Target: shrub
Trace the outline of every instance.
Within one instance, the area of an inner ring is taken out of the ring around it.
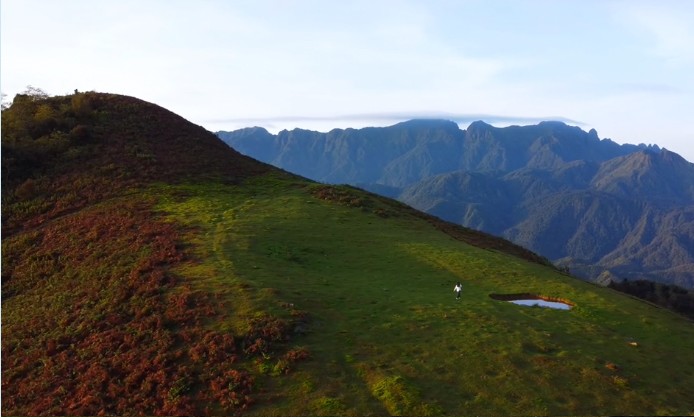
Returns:
[[[90,100],[88,94],[84,93],[77,93],[72,96],[71,101],[71,110],[77,117],[82,118],[89,117],[92,113],[92,108]]]
[[[35,179],[29,178],[20,185],[15,191],[15,196],[20,200],[27,200],[33,197],[35,193],[36,189],[36,184]]]
[[[74,127],[70,132],[70,138],[76,143],[84,143],[88,142],[91,137],[91,131],[90,127],[86,125],[81,124]]]
[[[243,342],[243,351],[248,355],[268,353],[274,344],[288,340],[290,327],[287,321],[271,316],[264,316],[250,319],[249,326],[250,328]]]

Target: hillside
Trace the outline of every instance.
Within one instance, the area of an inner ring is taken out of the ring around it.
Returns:
[[[619,145],[607,139],[600,140],[595,130],[589,132],[558,122],[544,122],[537,125],[496,128],[482,122],[474,122],[464,131],[451,122],[436,120],[415,120],[383,128],[333,130],[325,134],[296,129],[272,135],[260,127],[217,134],[229,145],[247,155],[318,181],[351,184],[401,201],[446,220],[506,238],[538,253],[583,278],[600,282],[645,279],[694,289],[694,165],[672,152],[653,146]]]
[[[3,202],[2,257],[2,413],[10,415],[262,415],[685,414],[694,411],[690,388],[694,383],[694,327],[690,321],[652,305],[562,274],[528,251],[505,241],[433,218],[394,201],[350,187],[317,184],[241,156],[206,131],[157,106],[132,98],[109,94],[83,93],[44,100],[20,99],[2,113]],[[532,293],[571,304],[569,311],[520,306],[503,301],[506,295]],[[464,285],[462,300],[456,301],[451,288],[458,280]]]

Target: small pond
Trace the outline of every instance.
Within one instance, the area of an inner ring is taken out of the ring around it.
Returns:
[[[524,306],[536,306],[562,310],[570,310],[573,306],[573,304],[565,300],[558,299],[530,294],[490,294],[490,298],[501,301],[505,301]]]

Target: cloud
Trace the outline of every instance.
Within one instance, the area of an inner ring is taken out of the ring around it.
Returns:
[[[236,128],[256,126],[262,126],[271,130],[279,130],[290,127],[314,128],[320,126],[328,129],[350,127],[358,128],[369,126],[383,126],[414,119],[436,119],[449,120],[464,126],[476,121],[480,120],[493,125],[505,126],[515,124],[534,124],[544,121],[560,121],[567,124],[580,126],[584,123],[561,116],[536,117],[483,114],[469,114],[438,112],[418,112],[393,112],[349,114],[330,116],[288,116],[241,118],[229,118],[203,121],[204,124],[219,126],[232,126],[232,129]]]
[[[614,12],[618,19],[638,33],[644,35],[649,38],[651,48],[649,52],[666,60],[669,64],[685,65],[694,63],[694,27],[691,23],[694,19],[694,4],[686,1],[638,2],[629,1],[624,3],[617,3]]]

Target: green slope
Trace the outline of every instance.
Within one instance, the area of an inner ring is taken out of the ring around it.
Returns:
[[[678,414],[694,412],[691,387],[694,382],[694,325],[678,316],[611,291],[559,274],[556,270],[498,252],[466,245],[391,202],[346,188],[326,192],[327,187],[272,175],[256,178],[235,189],[213,185],[165,186],[158,190],[174,195],[159,206],[167,215],[200,231],[196,248],[204,266],[196,272],[189,271],[199,285],[226,296],[229,318],[214,325],[243,332],[243,316],[266,310],[276,315],[287,315],[286,307],[307,313],[308,321],[292,339],[292,343],[306,347],[312,357],[287,376],[262,378],[259,403],[249,411],[258,414],[394,414],[417,415],[524,414]],[[569,311],[522,307],[489,298],[489,294],[528,292],[570,300],[576,306]],[[273,367],[278,358],[268,356],[255,364],[259,370]],[[451,287],[460,280],[465,288],[461,302],[456,301]]]
[[[309,182],[243,157],[223,146],[213,135],[156,106],[127,97],[88,93],[45,100],[21,99],[3,113],[2,357],[2,413],[9,415],[303,415],[690,414],[694,412],[694,325],[679,316],[616,292],[565,276],[532,254],[499,239],[441,222],[392,201],[346,187],[332,187]],[[569,311],[522,307],[490,298],[490,294],[534,293],[567,300],[576,306]],[[463,300],[454,300],[454,282],[463,282]]]

